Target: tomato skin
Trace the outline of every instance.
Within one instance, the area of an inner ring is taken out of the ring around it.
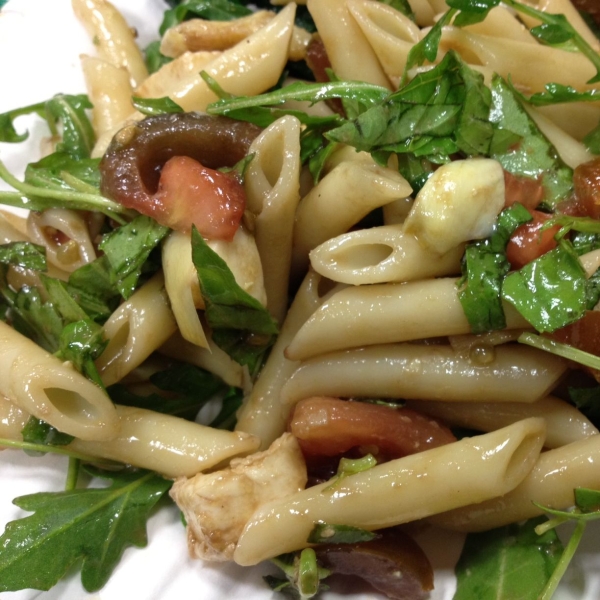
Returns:
[[[152,202],[139,206],[134,206],[138,211],[154,218],[160,223],[177,230],[189,231],[194,224],[204,238],[230,241],[234,237],[244,213],[246,202],[245,192],[240,182],[233,176],[205,167],[199,162],[187,156],[175,156],[167,161],[162,169],[157,191],[152,197]]]
[[[328,397],[313,397],[302,400],[296,406],[288,427],[298,441],[306,457],[338,456],[353,448],[362,447],[369,450],[378,458],[397,458],[456,441],[450,430],[439,422],[416,411],[402,407],[398,408]]]
[[[534,210],[528,209],[533,218],[533,220],[517,228],[511,237],[507,245],[506,252],[507,258],[513,269],[518,269],[551,250],[557,246],[554,236],[560,229],[559,225],[552,226],[545,230],[541,231],[542,226],[553,216],[551,215]]]
[[[596,158],[591,161],[577,166],[574,172],[573,180],[575,191],[575,195],[578,200],[584,207],[587,215],[597,219],[600,218],[600,158]]]
[[[519,177],[510,173],[504,170],[505,196],[505,207],[509,207],[518,202],[530,210],[536,209],[543,200],[544,190],[542,184],[537,180],[524,177]]]

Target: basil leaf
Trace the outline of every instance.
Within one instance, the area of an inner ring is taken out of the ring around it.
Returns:
[[[241,364],[249,366],[251,373],[256,371],[267,349],[274,343],[278,330],[277,324],[266,309],[254,298],[240,288],[227,265],[206,243],[195,227],[192,230],[192,259],[197,270],[200,289],[206,305],[205,315],[212,332],[213,340],[235,360]]]
[[[576,254],[568,243],[563,241],[557,247],[526,265],[520,270],[509,274],[504,280],[502,291],[502,297],[509,302],[540,332],[551,332],[581,318],[587,309],[586,274]]]

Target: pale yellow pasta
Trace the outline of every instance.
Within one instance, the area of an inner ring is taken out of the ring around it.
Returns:
[[[590,61],[581,54],[569,52],[558,48],[473,33],[454,27],[444,27],[440,47],[440,51],[457,50],[469,64],[486,66],[505,78],[510,77],[514,85],[524,93],[543,92],[545,84],[549,81],[571,86],[581,91],[592,88],[586,82],[594,76],[595,70]]]
[[[574,505],[574,489],[578,487],[596,489],[600,488],[600,435],[594,435],[582,440],[542,453],[532,470],[519,486],[502,497],[447,512],[432,519],[435,524],[446,528],[463,531],[483,531],[514,522],[525,520],[542,514],[543,510],[534,504],[559,509],[566,509]]]
[[[247,208],[255,217],[253,221],[254,235],[262,266],[268,310],[280,323],[285,315],[288,303],[289,276],[292,254],[292,240],[295,213],[299,198],[301,160],[300,155],[300,122],[294,116],[285,116],[278,120],[265,130],[253,142],[249,150],[254,156],[245,174],[245,189],[247,196]]]
[[[159,349],[159,353],[172,358],[195,365],[213,373],[229,385],[245,389],[249,387],[249,376],[248,371],[235,361],[219,347],[215,345],[211,338],[208,338],[208,348],[203,348],[186,341],[179,332],[175,332]]]
[[[30,417],[28,413],[24,411],[4,396],[0,394],[0,439],[12,441],[22,441],[22,431]],[[0,449],[3,449],[1,442]]]
[[[140,364],[175,332],[177,325],[169,304],[164,285],[163,272],[159,272],[120,305],[104,324],[103,331],[108,345],[95,363],[103,382],[107,386],[118,381]]]
[[[555,448],[572,443],[598,433],[597,428],[574,406],[554,396],[548,396],[532,403],[512,402],[452,402],[411,400],[405,406],[443,420],[448,425],[486,432],[495,430],[520,420],[531,417],[539,417],[545,419],[547,428],[545,447]]]
[[[383,86],[391,89],[391,85],[369,43],[347,7],[346,0],[307,0],[307,6],[319,32],[320,37],[324,45],[333,70],[338,78],[346,80],[359,80]]]
[[[109,2],[105,0],[72,0],[73,9],[75,14],[85,27],[92,39],[100,57],[117,67],[123,67],[127,70],[132,87],[139,85],[148,75],[143,56],[136,43],[133,32],[119,11]]]
[[[266,450],[274,440],[284,432],[291,407],[280,401],[281,388],[300,364],[295,361],[289,361],[284,355],[285,348],[298,329],[327,296],[321,294],[319,288],[322,281],[321,277],[313,271],[309,271],[299,289],[282,325],[277,341],[271,350],[267,360],[237,416],[236,430],[252,433],[261,439],[261,450]]]
[[[109,131],[113,131],[115,127],[125,120],[134,111],[131,99],[133,92],[129,79],[129,75],[124,67],[120,67],[100,58],[82,55],[81,64],[86,83],[89,99],[93,106],[92,111],[92,120],[96,136],[100,136]]]
[[[63,362],[0,320],[0,393],[26,412],[48,423],[60,431],[83,439],[94,440],[106,440],[114,438],[118,432],[118,419],[113,405],[108,396],[97,386],[76,370],[70,362]]]
[[[595,128],[600,120],[600,104],[596,103],[575,102],[571,103],[536,107],[537,111],[553,121],[557,125],[566,132],[580,142],[591,130]]]
[[[302,362],[281,390],[282,402],[294,403],[312,396],[329,396],[347,398],[381,398],[482,402],[533,402],[545,396],[553,389],[567,369],[567,363],[563,359],[536,349],[518,345],[502,345],[495,348],[493,360],[482,363],[458,353],[447,345],[402,343],[379,345],[331,353]]]
[[[504,495],[517,486],[531,470],[543,445],[546,425],[542,419],[530,418],[494,432],[470,438],[378,465],[368,470],[344,478],[334,483],[328,482],[311,487],[289,497],[266,504],[254,513],[244,529],[234,553],[234,560],[241,565],[253,565],[265,559],[305,547],[311,530],[319,523],[342,524],[372,530],[401,524],[479,501]]]
[[[340,291],[318,308],[298,332],[286,350],[286,355],[293,360],[303,360],[312,356],[353,347],[470,333],[471,328],[457,295],[457,278],[440,278],[406,283],[380,284],[348,288]],[[508,329],[525,328],[530,325],[511,305],[503,303]]]
[[[485,19],[478,23],[470,25],[464,27],[464,30],[475,33],[509,39],[515,40],[523,42],[537,44],[538,42],[515,14],[505,7],[501,5],[490,10]]]
[[[169,96],[180,89],[181,80],[186,80],[193,79],[212,62],[222,54],[218,51],[200,51],[198,52],[186,52],[164,65],[157,71],[149,76],[135,91],[136,96],[144,98],[159,98]]]
[[[188,51],[192,52],[203,51],[224,50],[231,47],[261,28],[273,19],[275,13],[271,11],[259,10],[249,15],[228,21],[223,21],[200,19],[192,19],[184,21],[168,29],[161,39],[160,50],[163,55],[175,58]]]
[[[67,209],[57,208],[53,208],[40,212],[30,212],[27,221],[28,232],[31,241],[45,247],[47,260],[55,266],[67,272],[71,272],[96,259],[96,253],[87,223],[80,212]]]
[[[376,56],[388,78],[397,86],[404,71],[408,54],[414,44],[418,42],[421,36],[418,26],[408,17],[386,4],[373,0],[347,0],[347,6],[350,13],[357,23]]]
[[[448,9],[444,0],[408,0],[409,5],[415,16],[416,23],[421,27],[430,26],[434,24],[434,17],[439,13],[443,12]]]
[[[385,225],[395,225],[404,223],[407,216],[410,212],[414,203],[414,199],[409,196],[407,198],[396,200],[384,206],[382,211],[383,213],[383,220]]]
[[[293,268],[295,272],[303,272],[308,264],[308,253],[323,242],[344,232],[373,210],[399,198],[405,198],[411,194],[412,189],[408,183],[397,171],[377,165],[372,159],[343,162],[332,169],[300,202],[296,215],[294,235]]]
[[[408,281],[430,277],[459,274],[461,258],[464,252],[464,246],[460,245],[442,255],[424,248],[414,236],[405,233],[402,225],[390,225],[365,229],[361,229],[330,239],[311,251],[309,255],[312,268],[322,275],[332,280],[354,285]]]
[[[572,137],[566,132],[559,127],[548,118],[533,107],[525,106],[526,111],[536,124],[541,131],[555,148],[562,159],[568,166],[574,169],[581,164],[592,160],[594,156],[582,143]]]
[[[178,329],[184,339],[197,346],[204,348],[208,348],[208,342],[196,308],[204,304],[199,288],[197,271],[192,261],[192,251],[190,235],[184,232],[172,231],[162,245],[162,260],[165,288]]]
[[[2,211],[0,213],[0,243],[5,244],[18,241],[30,241],[27,231],[27,222],[26,218]]]
[[[201,471],[214,467],[235,456],[244,455],[257,450],[259,441],[255,436],[241,432],[233,432],[209,427],[177,417],[140,408],[117,406],[121,432],[112,440],[105,442],[94,442],[75,440],[69,447],[78,452],[153,470],[167,477],[192,476]]]
[[[227,92],[237,95],[253,95],[263,92],[277,83],[287,59],[294,25],[295,4],[291,3],[262,28],[233,47],[225,51],[204,69]],[[209,103],[218,99],[196,72],[179,80],[177,88],[168,95],[185,110],[204,110]]]

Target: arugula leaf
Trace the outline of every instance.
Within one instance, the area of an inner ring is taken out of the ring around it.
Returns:
[[[311,548],[305,548],[301,552],[291,553],[274,558],[270,560],[283,571],[287,579],[281,579],[270,576],[263,577],[272,590],[287,593],[293,598],[301,600],[313,598],[320,592],[329,588],[320,581],[329,576],[330,571],[318,566],[315,551]]]
[[[212,332],[213,340],[235,360],[240,364],[248,366],[252,375],[256,372],[267,349],[274,343],[278,330],[277,324],[266,309],[254,298],[240,288],[227,265],[206,243],[195,227],[192,230],[192,259],[197,271],[200,288],[206,306],[205,315]]]
[[[75,158],[85,158],[89,157],[95,142],[95,134],[91,123],[85,111],[93,107],[86,95],[71,95],[57,94],[45,103],[44,107],[46,119],[53,135],[57,134],[57,124],[60,120],[62,127],[62,141],[57,144],[56,148],[57,152],[65,152]]]
[[[552,208],[571,194],[573,186],[572,180],[573,172],[560,158],[554,147],[541,132],[520,104],[517,97],[506,82],[498,76],[494,76],[492,83],[493,106],[490,115],[490,120],[494,127],[494,135],[490,149],[490,157],[499,161],[505,170],[515,175],[541,180],[544,190],[544,203]]]
[[[132,545],[143,547],[147,542],[145,524],[151,510],[169,488],[172,483],[155,474],[144,472],[105,472],[102,476],[113,481],[109,488],[33,494],[16,498],[14,504],[35,514],[8,523],[0,542],[0,591],[14,591],[29,588],[49,591],[77,561],[82,560],[81,577],[84,588],[89,592],[97,591],[106,583],[126,547]]]
[[[170,231],[168,227],[159,224],[150,217],[140,215],[125,225],[104,236],[98,247],[104,252],[110,268],[110,282],[115,285],[125,299],[129,298],[134,291],[148,259],[150,254]]]
[[[562,546],[555,532],[549,531],[539,536],[535,533],[535,526],[546,518],[542,517],[522,524],[514,524],[481,533],[472,533],[467,536],[464,548],[456,567],[457,590],[453,600],[495,600],[499,598],[518,598],[522,600],[538,600],[560,559]]]
[[[545,92],[538,92],[528,97],[525,96],[513,87],[513,91],[523,99],[534,106],[544,106],[559,103],[565,103],[587,101],[591,102],[596,101],[600,98],[600,90],[594,89],[581,92],[570,86],[557,83],[547,83],[545,86]]]
[[[523,332],[516,341],[562,357],[574,362],[587,366],[593,369],[600,370],[600,357],[591,353],[570,345],[528,332]]]
[[[149,74],[152,74],[156,72],[166,64],[173,61],[173,59],[164,55],[160,51],[161,42],[159,39],[148,44],[144,51],[144,58]]]
[[[463,262],[463,275],[458,284],[458,296],[473,333],[480,333],[505,328],[506,322],[501,297],[502,283],[510,268],[506,255],[506,246],[513,232],[521,225],[531,220],[531,214],[521,204],[515,204],[501,212],[494,227],[494,231],[490,237],[467,245]]]
[[[184,112],[182,108],[169,97],[155,98],[144,98],[133,96],[132,99],[132,103],[135,109],[136,109],[145,115],[152,116],[168,113],[179,113]]]
[[[191,17],[201,18],[211,20],[228,21],[249,15],[252,11],[241,3],[229,0],[185,0],[177,6],[165,11],[159,30],[161,38],[168,29]]]
[[[540,332],[551,332],[581,318],[587,309],[586,274],[576,254],[568,242],[563,240],[556,248],[527,264],[520,270],[509,274],[504,280],[502,288],[502,297],[509,302]]]
[[[75,158],[65,152],[55,152],[35,163],[31,163],[26,167],[24,183],[41,188],[60,190],[71,192],[85,192],[99,195],[100,182],[99,159],[95,158],[85,158],[81,159]]]
[[[31,416],[21,432],[24,442],[34,444],[56,446],[64,446],[72,442],[74,437],[59,431],[44,421]]]
[[[30,242],[8,242],[10,243],[0,245],[0,263],[8,265],[18,266],[27,269],[38,271],[45,271],[47,268],[46,256],[44,247]]]
[[[452,154],[462,151],[470,155],[487,153],[493,132],[492,126],[488,120],[491,102],[490,90],[484,85],[482,75],[469,68],[456,53],[451,50],[437,66],[416,76],[412,81],[379,104],[363,112],[357,119],[347,122],[325,134],[328,139],[353,146],[359,150],[411,153],[418,157],[425,157],[436,163],[448,162]]]
[[[334,544],[347,543],[352,544],[360,542],[370,541],[378,537],[377,533],[365,530],[357,527],[345,525],[331,525],[323,523],[319,523],[314,527],[309,536],[307,542],[314,544]]]

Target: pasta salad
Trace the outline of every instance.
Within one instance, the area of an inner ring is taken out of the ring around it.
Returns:
[[[130,5],[78,0],[62,8],[87,52],[68,67],[84,74],[71,88],[57,89],[53,80],[0,114],[2,203],[30,213],[2,212],[1,430],[3,479],[41,464],[49,483],[27,480],[9,515],[0,553],[0,590],[49,589],[75,564],[82,573],[53,589],[59,596],[78,586],[117,598],[132,588],[118,562],[125,547],[144,545],[148,520],[150,544],[142,553],[178,572],[159,597],[174,597],[192,581],[208,594],[270,596],[268,587],[309,597],[357,590],[341,576],[352,572],[390,598],[482,598],[482,581],[496,597],[510,598],[511,586],[533,597],[550,598],[597,505],[597,457],[595,306],[598,301],[596,75],[600,63],[592,7],[581,17],[569,2],[541,5],[434,1],[385,4],[368,0],[248,8],[236,2],[183,3],[165,12],[162,3],[140,3],[139,11],[155,15],[152,27]],[[0,12],[0,30],[19,14],[19,2],[12,0]],[[433,573],[431,562],[454,568],[458,583]],[[576,523],[574,535],[559,540],[554,529],[565,520]],[[513,574],[521,560],[541,574],[534,579]],[[485,573],[501,561],[511,565],[492,581]],[[28,458],[14,449],[68,456]],[[177,549],[172,553],[156,550],[155,536]],[[141,598],[157,595],[149,575]],[[516,538],[526,557],[506,550]],[[440,560],[439,535],[449,543]],[[576,504],[581,517],[561,513]],[[69,462],[65,487],[58,471]],[[150,43],[160,25],[162,43]]]

